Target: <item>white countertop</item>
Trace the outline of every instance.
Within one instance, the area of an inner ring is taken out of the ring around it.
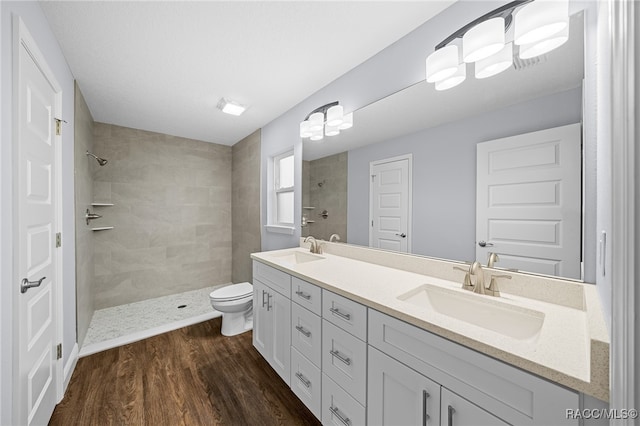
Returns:
[[[438,335],[558,383],[605,401],[609,399],[609,342],[602,318],[598,299],[593,285],[582,284],[584,295],[584,310],[510,294],[503,291],[500,298],[475,294],[461,289],[461,284],[447,280],[325,253],[321,255],[325,259],[304,263],[289,263],[282,255],[293,251],[310,252],[304,247],[251,254],[252,258],[295,276]],[[543,313],[544,319],[540,332],[527,340],[511,338],[499,333],[435,311],[427,306],[419,306],[397,298],[423,284],[428,284],[484,299],[488,303],[502,303]]]

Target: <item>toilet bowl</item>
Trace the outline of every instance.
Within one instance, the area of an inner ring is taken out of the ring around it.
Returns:
[[[219,288],[211,292],[209,296],[213,309],[222,313],[222,322],[221,333],[226,336],[233,336],[253,329],[253,286],[248,281]]]

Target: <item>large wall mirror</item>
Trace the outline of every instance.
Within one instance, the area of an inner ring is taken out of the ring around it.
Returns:
[[[334,137],[318,142],[305,140],[303,148],[302,233],[327,240],[336,232],[345,243],[394,249],[371,243],[372,168],[388,160],[408,158],[410,165],[411,194],[408,205],[409,224],[406,230],[406,251],[419,255],[468,262],[476,259],[486,264],[486,258],[478,258],[477,215],[477,145],[489,141],[575,124],[578,130],[578,149],[572,154],[577,165],[577,210],[573,226],[577,231],[566,244],[576,247],[579,265],[571,271],[541,260],[542,268],[530,263],[500,261],[495,266],[583,280],[585,268],[595,268],[595,259],[586,258],[584,227],[585,207],[595,209],[595,192],[584,188],[585,174],[590,172],[581,147],[583,114],[583,82],[585,74],[585,10],[571,15],[569,40],[561,47],[543,56],[524,61],[514,58],[514,66],[499,75],[485,79],[474,79],[471,65],[467,70],[468,78],[460,85],[447,91],[436,91],[433,85],[423,81],[362,108],[354,112],[354,127]],[[562,226],[553,228],[557,236],[564,232]],[[500,245],[496,244],[493,251],[501,254]],[[555,194],[562,198],[567,194]]]

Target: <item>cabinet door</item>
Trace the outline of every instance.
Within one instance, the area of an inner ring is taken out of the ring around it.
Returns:
[[[441,426],[507,426],[508,424],[481,408],[447,389],[443,387],[441,389]]]
[[[411,425],[434,426],[438,425],[440,420],[440,385],[430,380],[408,367],[374,348],[369,345],[368,396],[367,416],[369,425],[383,425],[394,426]]]
[[[268,292],[268,288],[261,282],[254,279],[253,284],[253,345],[263,357],[269,361],[269,350],[268,339],[270,338],[271,320],[269,313],[266,308],[266,304]]]
[[[270,355],[268,360],[274,369],[289,386],[290,382],[291,319],[290,299],[271,289],[267,288],[268,293],[267,298],[267,310],[271,317],[270,351]]]

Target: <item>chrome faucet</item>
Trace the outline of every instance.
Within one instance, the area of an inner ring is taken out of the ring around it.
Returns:
[[[304,242],[306,243],[310,241],[310,252],[316,254],[321,254],[322,252],[322,248],[321,246],[313,236],[309,236],[305,238]]]
[[[492,268],[493,268],[495,263],[499,261],[499,258],[497,254],[493,252],[489,252],[488,260],[487,263],[487,267]]]
[[[335,233],[330,236],[329,242],[340,241],[341,241],[340,236],[336,233]]]

